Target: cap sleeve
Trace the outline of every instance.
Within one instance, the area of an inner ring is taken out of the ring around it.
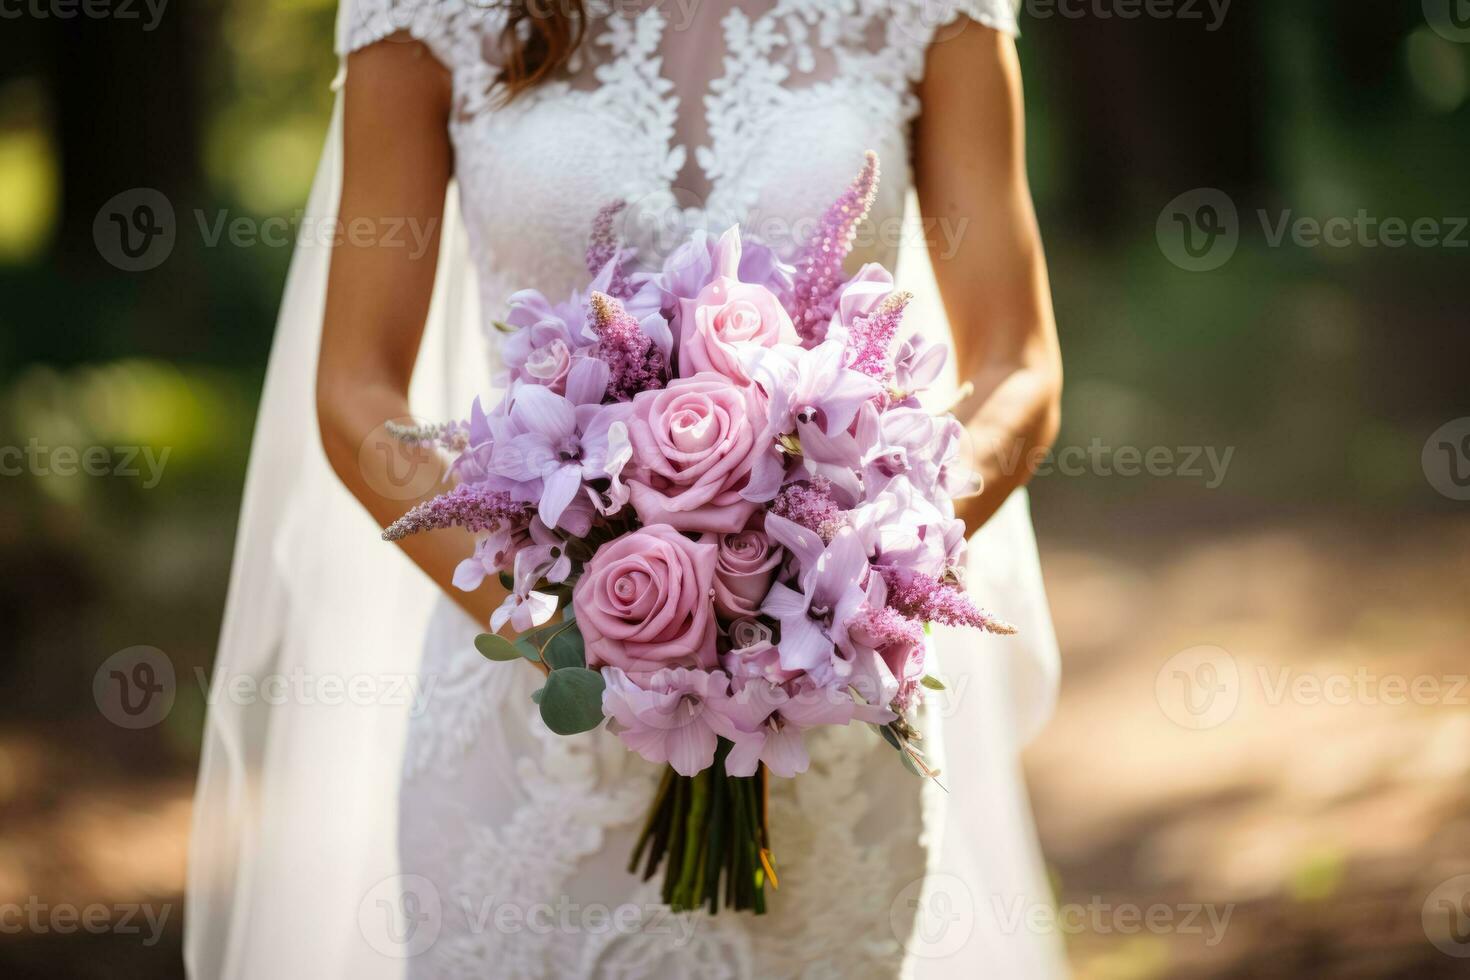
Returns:
[[[977,23],[1014,37],[1019,36],[1017,9],[1012,0],[944,0],[945,4],[951,8],[945,23],[951,23],[960,16],[965,16]]]
[[[905,15],[921,30],[927,32],[929,39],[952,34],[958,20],[963,16],[976,23],[1014,37],[1019,36],[1016,0],[900,0]]]
[[[424,43],[439,61],[452,70],[454,67],[451,40],[453,25],[464,13],[464,0],[342,0],[339,10],[336,35],[336,51],[340,58],[396,34],[402,34]]]

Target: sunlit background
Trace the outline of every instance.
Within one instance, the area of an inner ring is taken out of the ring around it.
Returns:
[[[1463,0],[1388,5],[1242,1],[1227,7],[1176,4],[1168,17],[1101,16],[1129,4],[1034,4],[1023,25],[1033,183],[1049,253],[1067,367],[1062,456],[1033,486],[1034,513],[1064,653],[1065,677],[1056,720],[1027,754],[1035,811],[1061,904],[1085,912],[1065,937],[1078,977],[1100,980],[1251,977],[1453,977],[1470,966],[1470,843],[1470,383],[1470,228],[1470,14]],[[179,976],[180,900],[192,779],[250,432],[290,247],[211,238],[220,220],[293,218],[305,199],[331,105],[331,0],[214,1],[63,20],[51,3],[6,6],[0,28],[0,441],[0,608],[6,695],[0,723],[0,907],[144,903],[161,921],[134,931],[12,927],[19,915],[0,916],[0,973],[10,977]],[[93,675],[111,654],[140,644],[164,650],[176,669],[176,701],[161,723],[133,731],[111,723],[93,702]],[[159,190],[175,212],[176,245],[158,267],[129,273],[93,237],[103,204],[138,187]],[[1223,929],[1149,928],[1118,909],[1168,909],[1176,926],[1196,903],[1230,916]],[[1234,254],[1205,250],[1209,203],[1235,209]],[[1301,220],[1355,222],[1335,238],[1315,238]],[[1119,473],[1154,450],[1158,472]],[[1188,252],[1178,215],[1198,224]]]

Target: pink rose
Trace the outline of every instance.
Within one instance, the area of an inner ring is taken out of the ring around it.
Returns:
[[[721,275],[704,287],[694,300],[681,299],[679,366],[680,376],[690,377],[703,372],[714,372],[744,384],[750,380],[741,365],[735,343],[752,343],[770,348],[783,340],[795,343],[796,337],[791,320],[775,295],[765,286],[743,282]]]
[[[570,351],[566,343],[558,339],[544,346],[533,349],[528,355],[522,369],[528,380],[547,387],[559,394],[564,394],[571,361]]]
[[[604,544],[589,561],[573,592],[573,608],[585,643],[587,662],[590,667],[611,666],[639,676],[667,667],[717,667],[716,624],[710,600],[718,547],[690,540],[666,524],[648,526]]]
[[[645,525],[666,523],[680,530],[730,532],[741,530],[758,505],[741,497],[755,461],[765,447],[758,437],[765,425],[766,400],[754,386],[736,386],[726,377],[704,372],[692,378],[674,380],[663,390],[641,392],[635,397],[628,426],[633,455],[630,467],[623,472],[637,516]]]
[[[714,604],[717,612],[728,621],[757,615],[775,576],[784,551],[762,532],[753,529],[719,535],[707,535],[702,539],[717,544],[718,552],[714,584]]]

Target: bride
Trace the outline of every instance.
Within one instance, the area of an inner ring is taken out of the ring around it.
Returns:
[[[1058,663],[1022,483],[1057,429],[1060,366],[1044,264],[1024,170],[1021,99],[1010,0],[357,0],[338,15],[345,78],[308,214],[338,230],[331,251],[302,248],[294,258],[258,421],[203,749],[190,858],[186,958],[192,977],[1054,977],[1064,974],[1057,936],[1033,927],[1050,902],[1016,754],[1050,712]],[[908,321],[954,345],[948,390],[934,393],[966,423],[983,491],[955,503],[972,532],[969,588],[1021,631],[1014,639],[935,630],[933,654],[947,683],[920,722],[945,786],[912,777],[864,725],[814,734],[811,772],[773,785],[770,819],[782,878],[769,915],[672,916],[624,865],[657,773],[604,732],[563,740],[544,729],[528,696],[540,683],[532,668],[487,664],[471,645],[503,595],[454,589],[455,569],[472,549],[468,533],[447,529],[385,545],[376,531],[441,488],[442,461],[390,442],[385,420],[457,418],[497,375],[487,332],[516,288],[564,296],[587,279],[583,257],[592,216],[611,200],[627,201],[620,231],[650,268],[691,231],[741,226],[787,256],[874,149],[887,170],[851,260],[884,262],[915,295]],[[291,695],[269,703],[244,695],[287,677]]]

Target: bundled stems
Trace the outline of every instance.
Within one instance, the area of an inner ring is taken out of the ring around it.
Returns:
[[[753,777],[734,777],[725,773],[725,761],[732,744],[721,739],[713,766],[690,778],[667,769],[630,859],[629,870],[636,873],[642,865],[643,880],[651,879],[663,864],[662,899],[676,911],[691,911],[704,905],[711,914],[719,911],[722,890],[726,908],[765,913],[765,884],[768,876],[775,885],[770,853],[767,808],[768,775],[763,765]]]

